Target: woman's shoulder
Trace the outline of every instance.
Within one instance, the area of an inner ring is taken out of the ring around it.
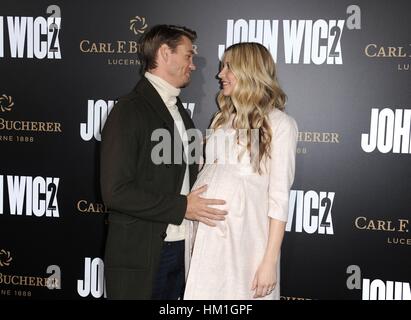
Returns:
[[[294,118],[286,113],[285,111],[282,111],[277,108],[274,109],[274,110],[270,112],[268,116],[272,129],[274,130],[279,127],[292,128],[297,130],[297,124]]]

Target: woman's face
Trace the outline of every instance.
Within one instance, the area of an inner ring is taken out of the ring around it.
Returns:
[[[231,96],[236,85],[237,81],[237,79],[231,70],[230,67],[229,61],[225,58],[222,63],[220,72],[217,77],[219,77],[223,95],[226,96]]]

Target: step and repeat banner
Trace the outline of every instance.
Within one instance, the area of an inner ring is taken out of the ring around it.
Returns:
[[[166,23],[184,25],[197,31],[195,70],[190,86],[182,90],[181,98],[198,128],[205,131],[217,109],[215,98],[219,88],[218,80],[219,60],[225,48],[234,43],[247,41],[260,42],[269,49],[277,63],[279,80],[288,96],[286,111],[298,122],[299,132],[295,181],[290,196],[289,218],[282,250],[281,281],[281,297],[287,300],[302,299],[411,300],[411,213],[410,206],[411,174],[411,74],[410,1],[322,1],[318,0],[192,1],[55,1],[3,0],[0,7],[0,299],[105,299],[104,273],[105,209],[99,190],[99,155],[102,126],[117,99],[132,90],[139,77],[138,39],[153,25]]]

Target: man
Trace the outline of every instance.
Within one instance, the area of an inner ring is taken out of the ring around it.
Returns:
[[[187,146],[182,140],[186,131],[195,126],[178,98],[181,89],[189,83],[191,71],[195,70],[192,45],[197,33],[184,27],[165,25],[159,25],[152,28],[142,39],[143,70],[145,73],[132,92],[119,100],[110,113],[102,133],[101,154],[101,184],[103,200],[109,211],[109,224],[105,252],[105,273],[108,299],[177,299],[182,296],[184,285],[184,239],[188,229],[183,219],[196,220],[214,226],[213,220],[223,220],[226,212],[208,206],[224,204],[224,200],[206,199],[199,197],[207,188],[202,187],[189,193],[191,187],[195,181],[199,164],[187,164],[187,161],[158,164],[152,157],[153,148],[158,142],[151,137],[155,130],[167,130],[170,134],[172,143],[177,144],[171,147],[171,159],[185,159],[179,154],[174,154],[174,150],[183,153]]]

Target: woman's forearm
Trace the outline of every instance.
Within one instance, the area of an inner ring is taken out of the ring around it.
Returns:
[[[283,239],[285,231],[286,222],[271,218],[270,217],[269,228],[269,233],[266,250],[264,256],[264,260],[272,262],[277,263],[280,252]]]

